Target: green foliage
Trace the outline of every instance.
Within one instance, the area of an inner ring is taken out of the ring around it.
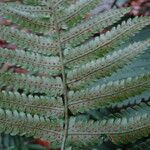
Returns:
[[[67,49],[65,53],[66,65],[73,63],[73,64],[77,62],[77,63],[81,63],[83,60],[83,62],[93,58],[98,58],[101,56],[102,56],[111,50],[112,50],[113,47],[117,47],[115,46],[122,43],[121,42],[126,40],[129,37],[133,36],[140,30],[145,26],[150,24],[150,22],[149,17],[139,18],[129,19],[126,23],[124,20],[120,26],[120,24],[116,27],[114,27],[109,33],[109,31],[99,37],[96,37],[93,41],[93,39],[91,40],[87,43],[73,49],[71,49],[68,53],[68,50]]]
[[[100,86],[95,86],[89,89],[78,91],[77,91],[74,93],[70,92],[69,99],[69,107],[72,112],[83,112],[89,110],[89,109],[98,108],[101,106],[106,106],[112,104],[110,103],[118,102],[127,98],[130,96],[133,96],[141,92],[150,87],[150,75],[148,74],[147,75],[139,76],[135,77],[137,78],[128,78],[124,80],[118,80],[113,82],[109,82]],[[146,82],[143,81],[146,79]]]
[[[112,72],[120,68],[125,64],[129,62],[129,60],[133,59],[134,58],[139,54],[143,52],[146,47],[150,45],[150,40],[140,43],[135,43],[122,50],[116,51],[111,54],[107,55],[106,56],[95,60],[85,64],[81,66],[76,69],[72,70],[69,72],[68,72],[67,76],[69,87],[73,87],[78,88],[78,86],[81,86],[85,84],[85,83],[87,84],[92,81],[98,78],[104,77],[108,75]]]
[[[0,100],[1,98],[0,104],[1,108],[5,108],[13,110],[16,110],[14,109],[24,112],[29,112],[31,114],[37,114],[49,117],[49,116],[53,116],[53,114],[55,118],[55,115],[59,116],[63,116],[63,114],[62,99],[60,98],[57,99],[53,97],[50,98],[45,96],[39,96],[41,97],[31,95],[27,96],[24,94],[20,94],[17,92],[10,92],[2,91],[0,94]],[[56,102],[57,100],[57,104]]]
[[[27,92],[35,93],[33,92],[45,93],[52,96],[57,95],[61,95],[63,90],[62,87],[62,83],[60,78],[58,77],[54,78],[38,77],[27,75],[21,74],[4,73],[2,74],[1,72],[0,77],[0,82],[2,86],[11,86],[15,88],[17,91],[17,89],[21,89],[25,88],[23,89]]]
[[[95,121],[85,121],[79,120],[81,121],[76,121],[73,117],[70,121],[69,134],[72,141],[73,138],[74,142],[80,143],[79,142],[86,144],[86,142],[92,142],[89,140],[94,139],[92,140],[96,142],[100,134],[106,134],[116,143],[124,143],[129,142],[142,137],[143,136],[149,135],[149,131],[148,127],[149,123],[149,118],[150,120],[148,113],[150,108],[149,108],[148,104],[142,103],[138,106],[135,106],[132,108],[123,109],[120,113],[116,113],[106,117],[106,118],[99,121],[93,122]]]
[[[60,132],[56,132],[59,130],[62,130],[62,125],[63,125],[61,120],[54,120],[42,117],[42,116],[35,115],[33,116],[30,114],[25,113],[23,112],[19,112],[15,110],[13,111],[8,110],[0,109],[0,118],[1,122],[0,131],[3,132],[5,131],[6,134],[17,135],[17,134],[22,136],[25,135],[28,137],[33,136],[36,138],[41,138],[41,137],[46,140],[50,140],[57,144],[61,142],[62,136]]]
[[[6,40],[11,43],[13,43],[20,47],[25,49],[25,48],[36,53],[46,54],[48,55],[55,54],[55,56],[58,52],[58,48],[57,44],[53,43],[53,41],[51,41],[51,38],[39,37],[37,35],[21,32],[20,34],[20,31],[16,29],[8,28],[10,27],[1,26],[0,31],[0,37],[5,40]]]
[[[0,56],[2,57],[0,61],[3,63],[9,60],[9,62],[15,65],[21,66],[22,67],[28,70],[32,73],[36,73],[37,71],[41,71],[39,72],[44,73],[50,76],[51,75],[58,75],[60,73],[61,69],[61,67],[59,57],[55,56],[55,57],[53,56],[49,57],[43,56],[37,53],[30,52],[23,50],[17,49],[19,50],[12,51],[8,49],[2,49],[1,47],[0,52]]]
[[[8,71],[0,73],[0,132],[15,136],[16,135],[39,138],[50,141],[52,147],[59,147],[63,150],[69,147],[73,149],[84,149],[96,147],[97,144],[104,143],[103,139],[107,139],[116,145],[120,145],[130,143],[134,143],[138,140],[150,135],[150,115],[149,117],[150,105],[149,101],[150,93],[150,51],[149,53],[150,40],[145,38],[136,40],[135,35],[150,24],[150,17],[136,17],[134,18],[124,17],[130,10],[130,8],[110,9],[112,10],[100,14],[92,15],[91,11],[102,1],[100,0],[78,0],[74,2],[67,0],[24,0],[21,2],[14,2],[0,3],[0,15],[12,21],[12,25],[0,25],[0,38],[6,41],[10,44],[14,44],[18,47],[13,51],[8,48],[0,48],[0,63],[9,63],[27,70],[27,74],[21,74]],[[29,32],[21,30],[25,28],[29,30]],[[128,41],[132,38],[129,45]],[[105,29],[109,30],[104,33]]]
[[[130,10],[126,8],[124,9],[119,10],[117,9],[113,9],[107,12],[106,12],[99,16],[94,16],[96,17],[91,18],[84,22],[78,25],[66,32],[61,35],[62,36],[61,41],[63,43],[68,43],[74,47],[80,44],[90,37],[96,33],[100,31],[106,27],[111,25],[118,20],[125,14]]]

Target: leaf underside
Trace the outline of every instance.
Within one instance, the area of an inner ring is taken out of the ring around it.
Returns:
[[[93,16],[92,12],[101,2],[101,0],[80,0],[76,1],[60,0],[24,0],[21,2],[0,2],[0,15],[5,20],[10,21],[10,24],[4,24],[0,22],[0,39],[6,41],[5,45],[0,47],[0,64],[9,64],[8,69],[0,69],[0,132],[8,134],[39,138],[50,141],[52,146],[60,148],[61,144],[63,150],[68,146],[77,149],[83,149],[87,146],[92,147],[99,143],[105,136],[117,145],[132,143],[150,134],[150,72],[150,53],[149,49],[150,45],[150,39],[137,40],[128,42],[130,38],[133,37],[143,29],[150,24],[150,17],[134,17],[132,19],[125,15],[130,12],[131,8],[115,8]],[[11,66],[20,68],[28,72],[25,74],[21,74],[11,70]],[[11,50],[11,43],[16,46],[15,50]],[[106,113],[101,114],[102,110]],[[124,21],[125,17],[129,18]],[[93,114],[93,119],[90,115]]]

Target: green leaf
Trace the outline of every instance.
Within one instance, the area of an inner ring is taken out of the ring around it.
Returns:
[[[130,78],[130,77],[126,79],[109,82],[106,84],[95,86],[91,88],[82,90],[81,91],[73,92],[70,91],[68,97],[69,95],[69,103],[68,105],[70,110],[75,114],[79,112],[84,112],[89,110],[98,108],[110,105],[111,104],[122,101],[132,96],[134,96],[141,93],[141,92],[146,90],[150,88],[150,75],[149,73],[144,75],[135,77],[136,78]]]
[[[0,3],[0,14],[1,14],[6,17],[5,18],[9,19],[14,23],[16,23],[23,27],[26,27],[33,30],[35,32],[53,33],[57,32],[56,31],[56,27],[53,21],[51,22],[44,22],[37,18],[36,14],[32,15],[31,14],[27,12],[23,12],[13,8],[13,5],[12,7],[4,4],[5,3]]]
[[[70,119],[69,134],[68,132],[69,136],[68,142],[73,142],[80,145],[82,144],[86,145],[94,141],[98,143],[98,140],[101,134],[106,134],[111,137],[111,140],[116,143],[117,141],[120,142],[124,143],[133,142],[138,139],[147,135],[150,133],[150,116],[149,114],[150,108],[149,104],[142,103],[138,106],[136,106],[132,108],[128,108],[121,112],[119,118],[117,113],[112,116],[106,118],[101,121],[81,121],[83,120],[78,121],[77,122],[75,118]]]
[[[62,87],[62,83],[61,78],[57,77],[55,78],[37,77],[23,74],[9,73],[0,73],[0,79],[1,87],[9,86],[16,89],[23,89],[27,92],[38,93],[45,93],[49,95],[55,96],[56,95],[61,95],[63,90]]]
[[[128,12],[129,12],[130,8],[123,8],[121,9],[113,9],[103,13],[97,16],[92,17],[86,21],[83,22],[79,24],[73,28],[72,27],[69,31],[62,33],[61,38],[61,43],[64,44],[66,43],[74,47],[82,43],[96,33],[100,32],[106,27],[111,25],[116,22],[123,16]]]
[[[56,75],[60,74],[61,70],[61,66],[60,62],[59,57],[55,56],[56,57],[51,56],[51,57],[42,56],[42,55],[37,53],[29,52],[22,50],[19,49],[13,50],[6,49],[0,48],[0,62],[3,63],[8,62],[14,65],[20,66],[28,70],[32,73],[38,72],[50,75]]]
[[[150,46],[150,40],[145,40],[147,41],[140,42],[136,42],[123,49],[118,51],[114,51],[113,53],[109,54],[102,58],[100,58],[80,66],[76,67],[76,69],[69,71],[67,75],[67,82],[69,87],[74,89],[74,88],[78,89],[78,88],[90,83],[93,81],[97,82],[96,81],[97,78],[105,77],[109,75],[113,72],[122,67],[126,64],[128,63],[135,58],[140,54],[144,52],[144,50]]]
[[[9,92],[3,91],[1,92],[0,93],[0,99],[1,99],[0,103],[0,107],[3,108],[12,110],[16,110],[32,114],[37,114],[42,115],[47,117],[51,116],[52,117],[58,118],[56,117],[62,117],[64,112],[63,111],[64,108],[63,107],[62,99],[59,97],[57,99],[53,97],[40,96],[42,97],[30,95],[28,96],[24,94],[21,94],[17,92]]]
[[[87,61],[102,57],[103,56],[114,48],[118,45],[120,44],[130,37],[136,35],[134,34],[138,32],[145,26],[150,24],[150,20],[149,17],[143,17],[137,18],[137,17],[131,20],[130,18],[127,22],[123,21],[122,24],[115,27],[110,31],[106,32],[106,34],[102,34],[100,37],[96,37],[94,40],[90,40],[88,43],[82,44],[82,45],[72,49],[64,51],[65,59],[65,64],[68,66],[73,66],[87,62]]]
[[[53,144],[58,144],[59,146],[61,139],[62,141],[62,134],[60,131],[60,130],[62,131],[63,130],[62,125],[62,121],[60,120],[54,120],[42,117],[42,116],[35,115],[33,116],[29,114],[27,114],[23,112],[18,112],[15,110],[12,111],[8,110],[4,110],[0,108],[0,125],[1,123],[0,130],[1,134],[2,132],[13,135],[19,134],[20,135],[24,135],[28,137],[34,136],[36,138],[41,138],[46,140],[50,140],[52,143]]]
[[[101,1],[102,0],[80,0],[78,1],[74,4],[71,5],[66,9],[64,14],[60,15],[58,19],[59,23],[63,23],[62,24],[66,23],[69,28],[70,28],[76,25],[79,21],[83,20],[85,14],[87,13],[98,5]]]
[[[50,38],[42,37],[36,36],[38,35],[23,32],[19,31],[19,30],[4,26],[0,26],[0,38],[7,41],[8,42],[13,43],[20,47],[22,50],[23,48],[26,49],[26,47],[28,51],[31,51],[43,54],[52,55],[52,54],[54,55],[58,54],[58,47],[57,43],[56,43]]]

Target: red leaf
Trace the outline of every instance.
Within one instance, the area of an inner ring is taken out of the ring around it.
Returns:
[[[47,148],[49,147],[49,143],[50,142],[46,141],[40,139],[36,139],[34,143],[35,143]]]
[[[29,72],[27,70],[20,68],[15,68],[15,72],[18,73],[23,74],[27,74]]]

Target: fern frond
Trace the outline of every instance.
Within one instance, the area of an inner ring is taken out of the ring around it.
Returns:
[[[94,58],[98,58],[101,56],[102,56],[111,50],[112,50],[112,48],[119,44],[126,39],[127,39],[132,36],[136,34],[135,33],[139,32],[142,28],[150,24],[150,20],[149,17],[142,17],[138,18],[130,19],[126,22],[123,21],[122,24],[115,27],[109,32],[109,31],[105,34],[101,35],[100,37],[96,37],[95,39],[90,41],[87,43],[70,50],[71,51],[65,50],[64,55],[65,53],[65,64],[69,66],[69,65],[74,64],[78,64],[84,62],[86,62]]]
[[[26,96],[25,94],[21,94],[17,92],[9,92],[4,91],[0,92],[0,107],[5,109],[16,110],[22,112],[24,112],[32,114],[36,114],[49,117],[62,117],[64,112],[63,113],[64,108],[62,107],[63,105],[62,100],[59,96],[57,99],[53,97],[49,97],[51,98],[44,96],[39,97],[37,96],[31,96],[33,95]]]
[[[60,17],[59,19],[59,23],[64,23],[62,24],[66,23],[67,27],[71,28],[71,27],[76,25],[77,23],[83,19],[84,15],[97,6],[101,1],[102,0],[79,0],[78,2],[77,0],[75,4],[73,4],[66,9],[65,8],[65,13],[59,16]]]
[[[68,86],[71,88],[77,88],[86,84],[88,84],[98,78],[104,77],[111,74],[113,72],[120,68],[131,60],[136,57],[143,52],[144,52],[144,50],[150,46],[150,40],[147,40],[143,42],[135,42],[135,43],[130,45],[124,49],[122,50],[116,51],[111,54],[109,54],[105,57],[90,62],[86,64],[82,65],[75,69],[68,72],[67,76],[68,82]]]
[[[147,75],[138,76],[135,78],[129,78],[112,82],[107,83],[100,86],[99,85],[88,89],[75,92],[70,92],[69,95],[69,103],[68,105],[70,110],[75,114],[79,112],[83,112],[88,110],[97,108],[107,106],[110,104],[122,101],[128,98],[129,97],[134,96],[140,93],[145,90],[150,88],[150,74],[145,74]]]
[[[146,135],[150,134],[150,117],[149,113],[150,109],[150,106],[144,103],[143,103],[138,106],[132,107],[134,108],[129,108],[125,110],[118,114],[113,114],[115,115],[106,118],[101,121],[95,121],[97,122],[91,121],[75,121],[75,117],[70,120],[69,134],[69,139],[77,144],[86,144],[91,141],[93,142],[96,141],[98,142],[98,138],[99,138],[101,134],[107,134],[108,136],[117,137],[115,138],[119,140],[117,141],[121,141],[120,138],[123,134],[125,136],[123,143],[131,142],[136,140]]]
[[[7,7],[12,7],[17,10],[20,11],[27,12],[25,13],[35,14],[33,15],[37,14],[41,15],[49,17],[47,16],[51,17],[49,16],[52,15],[52,9],[51,11],[48,7],[36,6],[30,5],[30,6],[22,4],[15,2],[17,3],[8,3],[2,4]]]
[[[51,38],[39,37],[33,34],[31,34],[18,31],[20,30],[9,28],[11,27],[1,26],[0,29],[0,38],[6,40],[7,42],[14,43],[21,48],[26,48],[31,51],[49,55],[54,54],[54,55],[58,54],[58,44],[53,41],[52,40]]]
[[[36,14],[32,15],[30,13],[24,12],[17,10],[12,7],[8,6],[3,3],[0,3],[0,14],[4,16],[5,16],[5,18],[9,19],[13,22],[19,24],[21,26],[26,27],[33,30],[33,31],[38,32],[51,33],[55,33],[56,31],[56,27],[54,23],[52,22],[54,21],[50,22],[44,22],[37,18]]]
[[[53,0],[55,1],[52,1],[48,2],[50,1],[44,2],[44,1],[42,2],[46,4],[44,6],[40,6],[36,4],[37,5],[30,4],[29,6],[26,2],[25,4],[27,5],[22,4],[15,2],[17,3],[8,3],[4,4],[7,5],[7,6],[15,9],[16,10],[23,12],[29,13],[35,17],[35,18],[40,19],[43,21],[47,21],[45,22],[50,23],[52,24],[54,21],[55,23],[55,15],[57,15],[57,17],[58,17],[64,13],[64,8],[65,10],[68,5],[68,2],[63,0],[57,0],[59,1]],[[54,10],[58,10],[55,12],[54,14]]]
[[[12,7],[17,10],[29,13],[35,13],[33,12],[40,13],[44,13],[46,15],[50,15],[51,13],[51,11],[52,10],[48,9],[48,7],[39,6],[27,5],[22,4],[18,2],[15,2],[11,3],[3,3],[3,5],[8,7]]]
[[[51,120],[47,118],[45,118],[41,116],[36,115],[32,116],[31,114],[27,114],[23,112],[17,112],[16,110],[12,111],[8,110],[4,110],[0,108],[0,130],[1,134],[3,132],[8,134],[15,135],[17,134],[22,136],[23,135],[27,136],[28,137],[34,136],[36,138],[40,138],[51,141],[53,144],[53,142],[59,144],[62,139],[62,134],[63,133],[59,132],[63,130],[63,125],[61,120]]]
[[[36,5],[35,6],[39,5],[40,6],[44,6],[48,4],[47,1],[48,0],[23,0],[23,3],[27,5],[34,5],[32,6]]]
[[[150,55],[148,47],[150,46],[150,39],[142,38],[144,40],[133,43],[128,46],[128,43],[122,44],[137,33],[143,28],[150,24],[150,17],[137,17],[123,21],[129,16],[122,18],[126,13],[130,11],[130,8],[123,8],[117,9],[113,8],[109,11],[104,12],[100,14],[94,12],[102,0],[7,0],[0,3],[0,15],[3,19],[0,23],[0,37],[2,45],[0,51],[0,133],[38,138],[48,140],[53,148],[53,145],[60,149],[60,143],[62,142],[61,150],[66,150],[70,143],[73,149],[92,149],[94,144],[100,144],[105,137],[116,144],[124,144],[135,141],[144,136],[150,135],[150,71],[149,62]],[[14,50],[10,50],[12,45],[15,45]],[[138,37],[132,40],[138,41]]]
[[[130,121],[134,120],[136,121],[135,125],[133,122],[133,125],[129,125],[128,124],[129,128],[133,129],[133,130],[133,131],[117,134],[108,134],[108,136],[112,141],[113,143],[118,144],[125,144],[129,143],[133,142],[132,143],[139,139],[142,139],[140,138],[145,137],[149,135],[150,133],[150,121],[149,112],[148,114],[146,113],[150,111],[150,107],[149,104],[147,105],[143,103],[141,104],[143,105],[136,106],[135,105],[134,110],[130,109],[129,108],[127,112],[123,111],[122,114],[125,115],[129,115],[129,117],[132,116],[131,113],[135,114],[134,113],[135,110],[139,110],[141,114],[141,117],[136,114],[135,117],[131,118],[127,118],[127,122],[128,120]],[[136,131],[135,132],[134,129],[138,126],[139,129]],[[142,119],[147,118],[147,120],[145,121]]]
[[[131,106],[140,104],[142,102],[149,101],[150,99],[150,94],[149,90],[147,90],[142,93],[142,94],[134,96],[135,97],[131,97],[126,100],[122,101],[124,102],[114,103],[110,106],[108,106],[108,109],[115,110],[113,111],[118,110],[119,110],[125,107],[130,107]]]
[[[124,8],[120,9],[113,9],[109,11],[103,13],[98,16],[96,16],[78,25],[66,32],[61,35],[61,41],[64,45],[64,43],[68,43],[73,46],[79,45],[79,44],[83,42],[94,34],[101,31],[106,27],[111,25],[116,22],[123,16],[128,12],[129,12],[130,8]]]
[[[0,62],[3,63],[8,62],[14,65],[20,66],[28,70],[32,73],[38,72],[50,75],[56,75],[60,74],[61,69],[61,65],[60,62],[59,57],[55,56],[56,57],[50,56],[52,57],[46,57],[36,53],[24,51],[25,50],[20,50],[18,49],[13,51],[5,48],[6,49],[0,48]]]
[[[0,79],[1,87],[4,86],[8,86],[12,87],[16,89],[23,89],[27,92],[41,93],[45,93],[49,95],[61,95],[63,90],[62,83],[62,82],[61,78],[57,77],[55,78],[37,77],[32,76],[28,75],[12,73],[1,73],[0,75]]]
[[[31,5],[35,6],[39,5],[40,6],[49,6],[49,8],[55,8],[57,6],[61,6],[59,5],[65,2],[65,3],[68,1],[64,0],[23,0],[23,3],[27,5]]]
[[[125,66],[121,69],[119,69],[110,76],[104,77],[106,78],[101,78],[98,82],[100,83],[98,84],[103,84],[111,81],[115,81],[119,79],[120,81],[120,79],[124,79],[128,77],[134,77],[141,74],[146,73],[150,71],[150,66],[149,68],[148,63],[150,63],[150,59],[149,48],[143,53],[145,54],[142,54],[136,59],[131,62],[127,65]],[[141,61],[141,65],[140,63]]]

